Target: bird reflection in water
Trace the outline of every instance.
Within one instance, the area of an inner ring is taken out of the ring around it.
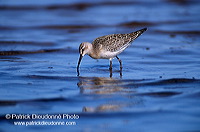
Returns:
[[[136,92],[135,89],[136,88],[131,89],[125,86],[127,82],[119,79],[110,78],[102,77],[79,77],[79,83],[77,84],[80,89],[80,93],[82,94],[89,95],[99,95],[98,97],[102,98],[107,99],[106,103],[93,107],[89,107],[85,106],[83,108],[83,112],[94,112],[113,111],[120,111],[122,108],[127,107],[141,103],[141,99],[137,98],[135,98],[134,93]],[[109,100],[110,95],[111,96],[118,96],[120,97],[116,100]],[[120,99],[120,98],[127,98],[125,99],[129,101],[121,100]]]
[[[122,81],[121,83],[120,80],[115,79],[111,78],[101,77],[80,77],[80,82],[78,83],[78,87],[79,87],[82,94],[87,94],[85,93],[90,92],[90,94],[109,94],[119,92],[124,89],[124,88],[119,85],[122,85]]]

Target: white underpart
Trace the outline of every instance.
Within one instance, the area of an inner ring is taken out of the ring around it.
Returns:
[[[120,49],[120,50],[115,52],[107,51],[102,51],[100,55],[102,59],[113,59],[115,57],[127,48],[127,46]]]

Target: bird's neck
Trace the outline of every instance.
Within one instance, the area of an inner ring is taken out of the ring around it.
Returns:
[[[90,47],[88,54],[91,58],[95,59],[99,59],[100,58],[99,53],[100,52],[98,52],[94,49],[92,45],[90,45],[89,49]]]

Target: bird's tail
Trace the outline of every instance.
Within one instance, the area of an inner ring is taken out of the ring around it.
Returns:
[[[143,29],[137,31],[134,33],[140,34],[140,35],[147,30],[147,28],[143,28]]]
[[[133,39],[133,40],[140,36],[141,34],[147,30],[147,28],[142,28],[144,29],[141,29],[137,31],[130,33],[130,34]]]

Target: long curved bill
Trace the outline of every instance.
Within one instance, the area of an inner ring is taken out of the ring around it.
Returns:
[[[77,76],[81,75],[79,73],[79,68],[81,61],[83,57],[80,53],[79,61],[78,59],[77,72]]]

